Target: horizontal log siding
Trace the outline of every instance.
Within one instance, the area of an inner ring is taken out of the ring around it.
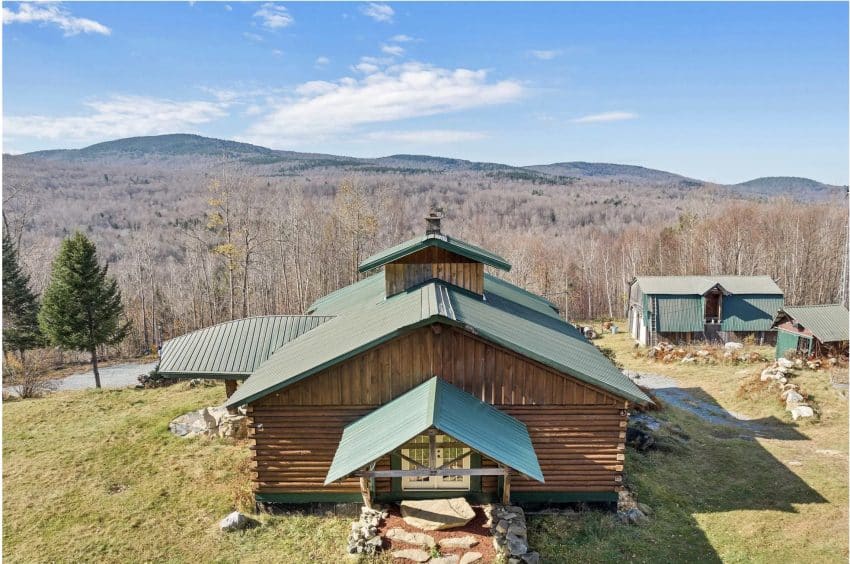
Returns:
[[[333,492],[357,493],[360,489],[355,479],[326,487],[322,485],[344,426],[437,374],[454,385],[526,422],[546,480],[545,485],[517,476],[512,482],[513,491],[606,492],[618,490],[622,471],[626,417],[625,401],[483,340],[457,328],[432,326],[415,330],[250,405],[251,431],[255,451],[254,490],[260,493]],[[498,478],[481,477],[482,491],[497,492]],[[379,494],[391,491],[389,479],[375,481]],[[378,468],[390,469],[389,456],[380,460]],[[482,466],[493,466],[492,461],[483,459]]]

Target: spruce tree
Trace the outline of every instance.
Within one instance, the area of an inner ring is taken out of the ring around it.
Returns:
[[[18,351],[23,361],[25,351],[44,346],[45,340],[39,327],[38,320],[39,305],[37,296],[30,288],[29,276],[23,271],[19,262],[18,250],[5,232],[3,238],[2,279],[3,345],[5,351]]]
[[[112,345],[120,343],[127,334],[128,324],[121,321],[123,309],[120,291],[114,278],[107,275],[108,265],[100,266],[95,245],[83,233],[77,232],[72,236],[64,240],[53,263],[50,283],[44,294],[42,306],[38,318],[42,330],[54,344],[70,349],[90,352],[96,388],[101,388],[97,359],[97,347],[106,344]]]

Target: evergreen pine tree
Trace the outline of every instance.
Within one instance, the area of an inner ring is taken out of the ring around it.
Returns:
[[[37,318],[39,310],[38,298],[29,286],[29,276],[23,271],[19,262],[18,251],[8,235],[4,232],[2,244],[3,248],[2,278],[3,344],[5,351],[18,351],[22,359],[25,351],[44,346],[45,340],[40,329]]]
[[[123,309],[120,291],[114,278],[107,276],[108,265],[100,266],[95,245],[83,234],[78,232],[63,241],[58,254],[53,263],[50,283],[44,294],[42,306],[38,319],[43,332],[56,346],[90,352],[96,387],[101,388],[96,351],[98,346],[106,344],[118,344],[126,335],[129,324],[121,321]]]

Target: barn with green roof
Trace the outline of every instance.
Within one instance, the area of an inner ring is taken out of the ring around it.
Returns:
[[[464,496],[473,501],[501,500],[521,502],[615,501],[622,486],[626,424],[630,405],[648,403],[650,399],[572,326],[560,318],[555,304],[484,271],[510,269],[510,264],[496,254],[441,233],[439,217],[431,215],[425,234],[366,259],[359,267],[368,277],[317,300],[303,316],[276,316],[223,324],[176,338],[162,349],[162,371],[173,377],[217,377],[240,383],[226,401],[229,408],[246,406],[253,459],[250,477],[256,501],[263,503],[309,503],[321,501],[390,500]]]
[[[703,276],[638,276],[631,281],[629,288],[629,300],[628,319],[630,334],[641,345],[652,346],[663,340],[675,342],[707,341],[720,342],[738,341],[750,335],[759,343],[773,342],[775,331],[772,327],[773,316],[784,303],[784,293],[770,276],[707,275]]]

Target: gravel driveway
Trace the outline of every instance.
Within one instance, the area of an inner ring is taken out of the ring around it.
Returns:
[[[121,388],[138,384],[138,375],[145,374],[156,368],[157,362],[140,364],[136,363],[117,365],[99,368],[102,388]],[[71,375],[56,381],[58,390],[78,390],[90,388],[95,388],[94,375],[92,371]]]

